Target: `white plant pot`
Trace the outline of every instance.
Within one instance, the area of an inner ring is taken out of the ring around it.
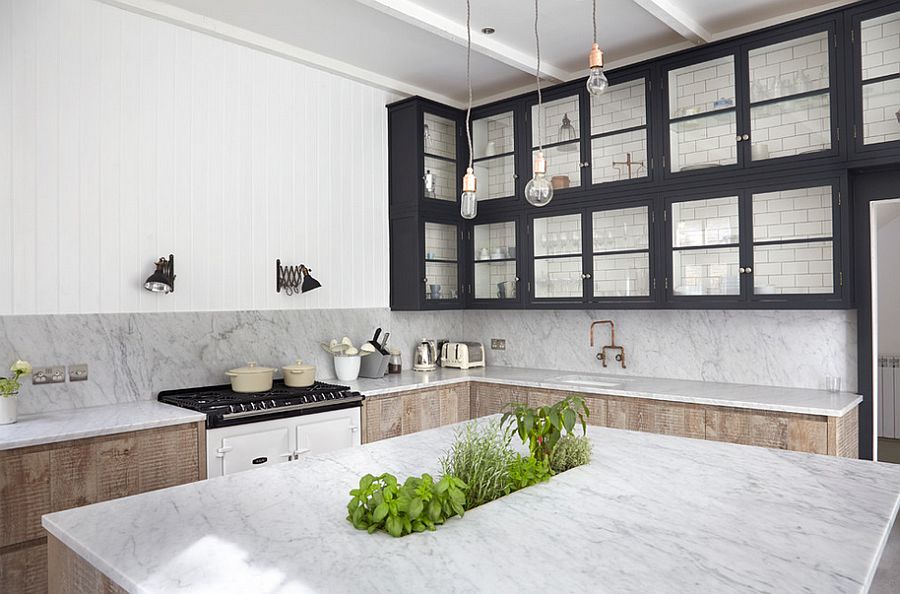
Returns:
[[[338,379],[342,381],[352,381],[357,379],[359,375],[361,360],[361,356],[334,356],[334,362],[335,372]]]
[[[17,421],[17,408],[18,400],[17,393],[8,397],[0,396],[0,425],[16,423]]]

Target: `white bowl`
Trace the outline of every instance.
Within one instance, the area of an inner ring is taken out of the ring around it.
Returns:
[[[361,356],[335,356],[334,361],[335,373],[338,379],[342,381],[352,381],[357,379],[359,375],[361,360]]]

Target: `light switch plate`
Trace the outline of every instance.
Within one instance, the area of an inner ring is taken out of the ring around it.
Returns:
[[[492,338],[491,341],[491,350],[506,350],[506,340],[502,339]]]
[[[32,372],[32,383],[35,385],[64,383],[66,379],[66,370],[64,366],[51,366],[47,367],[34,368]]]
[[[68,366],[68,376],[70,382],[84,381],[88,379],[88,364],[74,364]]]

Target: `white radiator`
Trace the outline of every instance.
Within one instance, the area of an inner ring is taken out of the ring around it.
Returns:
[[[879,358],[879,427],[879,437],[900,439],[900,356],[888,356]]]

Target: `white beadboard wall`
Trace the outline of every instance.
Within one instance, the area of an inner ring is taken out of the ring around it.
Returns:
[[[10,314],[386,307],[388,303],[387,160],[386,104],[397,98],[390,93],[275,56],[91,0],[0,0],[0,280],[0,314]],[[275,293],[275,258],[286,264],[308,264],[324,287],[307,295],[289,297]],[[176,292],[168,296],[153,295],[140,288],[157,256],[176,254]]]

